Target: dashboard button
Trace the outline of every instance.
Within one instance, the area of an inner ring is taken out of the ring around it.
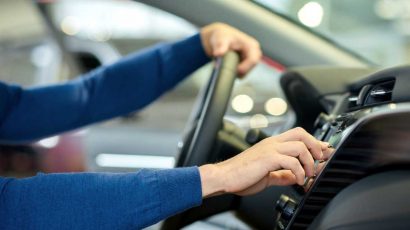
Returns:
[[[290,198],[287,196],[283,194],[282,194],[278,200],[277,199],[276,206],[276,210],[282,212],[286,205],[286,204]]]
[[[296,209],[297,205],[295,201],[288,196],[282,194],[276,203],[276,210],[278,210],[282,219],[288,221],[291,219]]]
[[[289,221],[292,218],[297,206],[297,205],[293,200],[289,200],[286,204],[282,212],[282,216],[281,214],[282,219]]]

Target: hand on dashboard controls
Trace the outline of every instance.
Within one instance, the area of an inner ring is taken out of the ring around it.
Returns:
[[[300,185],[304,184],[305,177],[311,177],[316,174],[314,163],[315,160],[325,160],[329,158],[334,149],[328,147],[328,143],[322,142],[317,140],[302,128],[295,128],[279,135],[267,138],[261,141],[250,148],[232,158],[216,164],[210,164],[199,167],[200,171],[203,196],[205,197],[217,194],[226,193],[234,193],[240,195],[248,195],[256,193],[270,186],[277,185],[291,185],[296,183]]]

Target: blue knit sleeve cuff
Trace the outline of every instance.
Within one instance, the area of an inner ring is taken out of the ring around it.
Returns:
[[[198,206],[202,203],[202,192],[200,176],[199,171],[197,167],[187,167],[185,168],[180,168],[168,170],[163,170],[157,171],[157,175],[160,195],[160,210],[162,218],[168,217],[193,207]]]

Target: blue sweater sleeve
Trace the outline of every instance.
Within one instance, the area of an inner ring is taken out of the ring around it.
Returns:
[[[5,84],[0,82],[0,141],[4,142],[23,141],[38,139],[89,124],[132,112],[143,107],[157,98],[166,91],[173,87],[185,77],[205,63],[209,61],[202,47],[199,34],[172,44],[163,44],[128,56],[113,65],[104,66],[74,80],[62,84],[43,87],[37,87],[24,89],[18,86]]]
[[[0,178],[0,229],[14,230],[29,229],[125,229],[140,229],[153,224],[169,216],[186,209],[200,204],[202,198],[199,172],[196,167],[162,170],[141,170],[135,173],[118,174],[100,173],[54,174],[40,174],[34,177],[24,179]]]

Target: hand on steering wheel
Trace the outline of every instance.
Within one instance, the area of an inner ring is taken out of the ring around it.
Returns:
[[[214,23],[204,27],[201,31],[201,38],[204,49],[208,56],[219,57],[224,56],[229,50],[239,53],[241,58],[240,62],[237,67],[237,71],[239,76],[243,76],[251,70],[259,61],[261,59],[262,53],[260,46],[257,40],[250,36],[232,27],[222,23]]]

